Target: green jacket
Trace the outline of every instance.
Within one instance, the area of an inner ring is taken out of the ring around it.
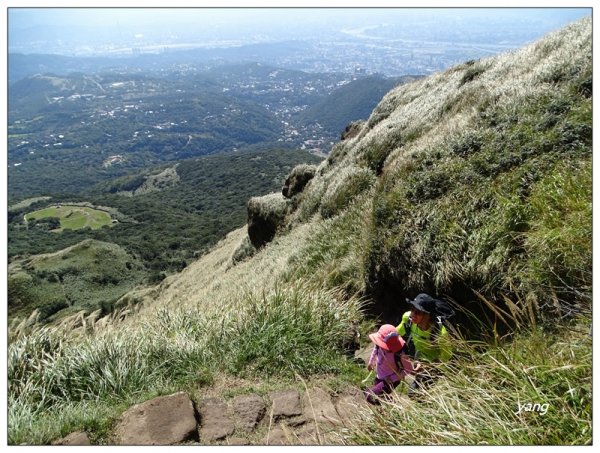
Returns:
[[[411,336],[416,350],[415,358],[426,361],[431,361],[438,360],[445,361],[449,360],[452,354],[449,336],[446,328],[442,325],[437,335],[437,340],[434,345],[430,340],[433,324],[429,329],[425,331],[421,329],[414,323],[411,324]],[[405,325],[408,321],[411,312],[409,311],[403,315],[401,324],[397,326],[397,331],[400,336],[404,336],[406,332]]]

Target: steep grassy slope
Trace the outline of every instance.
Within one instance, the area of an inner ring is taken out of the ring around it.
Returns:
[[[455,358],[431,393],[420,398],[418,416],[406,411],[401,400],[369,412],[346,437],[348,443],[436,444],[579,444],[591,442],[591,339],[589,335],[591,296],[591,21],[586,19],[516,53],[465,64],[390,92],[375,110],[358,135],[337,145],[301,194],[289,202],[294,210],[272,242],[235,266],[231,258],[246,236],[244,228],[233,232],[204,257],[152,289],[128,294],[142,303],[140,313],[106,328],[98,326],[78,336],[65,329],[35,329],[12,336],[9,351],[9,443],[42,443],[76,429],[88,429],[102,443],[114,418],[128,405],[161,393],[202,388],[221,378],[229,388],[243,378],[267,383],[302,377],[335,378],[338,385],[361,385],[360,368],[342,355],[346,345],[375,326],[363,317],[365,304],[386,323],[406,307],[398,302],[425,289],[465,307],[485,299],[490,323],[481,318],[479,335],[489,333],[493,343],[456,340]],[[548,417],[533,413],[517,415],[518,403],[549,403]],[[503,321],[522,330],[510,338],[500,338],[492,327]],[[560,323],[557,313],[578,311],[583,315],[572,323]],[[539,322],[550,319],[557,328],[554,332],[539,328]]]
[[[372,212],[350,242],[361,245],[353,286],[375,298],[377,312],[390,316],[399,310],[396,302],[424,290],[452,297],[463,304],[474,298],[473,290],[497,300],[505,296],[543,306],[561,307],[589,300],[591,288],[591,254],[592,82],[590,22],[582,22],[513,54],[463,64],[451,70],[391,91],[377,107],[358,136],[337,145],[303,195],[295,219],[303,220],[314,213],[352,215],[344,210],[353,203],[361,203],[360,212]],[[318,265],[306,273],[319,274]],[[339,221],[340,233],[349,228]]]

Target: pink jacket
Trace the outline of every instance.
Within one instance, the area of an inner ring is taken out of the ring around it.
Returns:
[[[377,378],[383,380],[389,379],[393,382],[396,382],[402,379],[409,374],[413,374],[412,364],[405,354],[400,354],[400,359],[403,369],[399,370],[395,362],[394,353],[386,351],[378,346],[374,346],[369,360],[368,365],[375,365],[376,375]]]

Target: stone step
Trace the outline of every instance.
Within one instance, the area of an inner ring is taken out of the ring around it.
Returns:
[[[113,431],[109,441],[114,445],[176,445],[180,444],[221,445],[315,445],[324,444],[331,445],[339,443],[341,428],[350,424],[361,406],[366,405],[360,389],[350,389],[342,395],[332,396],[326,389],[315,387],[302,392],[292,389],[272,392],[264,397],[256,394],[239,395],[228,401],[222,398],[205,398],[195,403],[183,392],[156,398],[134,406],[124,412]],[[59,445],[84,445],[90,443],[85,432],[78,432],[52,442]]]

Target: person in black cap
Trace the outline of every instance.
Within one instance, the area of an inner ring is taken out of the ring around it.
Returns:
[[[442,323],[443,319],[449,318],[455,313],[448,304],[432,297],[422,292],[413,300],[405,299],[408,303],[412,305],[412,309],[404,314],[401,322],[397,327],[398,334],[405,339],[405,352],[417,362],[415,369],[417,375],[409,390],[409,396],[420,388],[428,388],[433,382],[432,372],[433,368],[427,365],[433,362],[445,361],[449,360],[452,354],[450,341],[447,329]]]

